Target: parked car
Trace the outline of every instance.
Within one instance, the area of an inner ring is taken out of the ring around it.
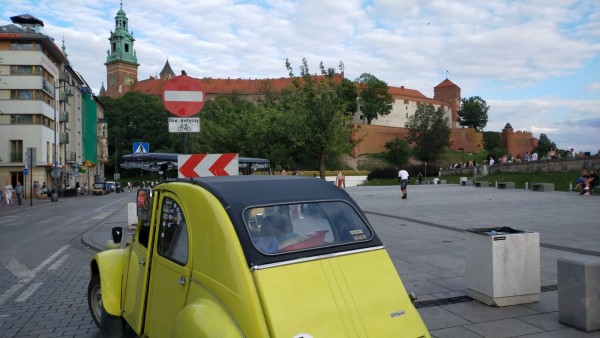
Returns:
[[[106,182],[107,188],[107,193],[110,193],[115,191],[116,187],[116,183],[113,181],[108,181]]]
[[[319,178],[291,176],[236,176],[177,180],[159,184],[153,189],[140,189],[137,193],[138,227],[124,248],[103,251],[96,254],[90,264],[91,277],[88,289],[88,303],[93,320],[107,336],[119,335],[126,324],[140,337],[429,337],[429,333],[414,306],[385,248],[360,208],[345,191]],[[119,242],[122,229],[118,227],[113,230],[114,242]]]
[[[107,194],[107,186],[105,182],[95,182],[93,186],[93,195],[103,195]]]

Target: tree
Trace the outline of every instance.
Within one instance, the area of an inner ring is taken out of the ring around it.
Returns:
[[[487,105],[486,101],[478,96],[467,98],[463,98],[461,101],[461,106],[458,112],[458,121],[461,126],[471,127],[478,131],[483,130],[487,124],[488,120],[488,115],[487,113],[490,107]]]
[[[556,149],[556,144],[550,140],[546,134],[542,133],[541,133],[536,147],[535,150],[538,154],[539,158],[540,158],[544,156],[552,149]]]
[[[115,157],[117,162],[122,155],[131,154],[133,142],[145,141],[149,143],[151,152],[174,152],[181,151],[182,147],[181,135],[175,135],[168,132],[168,117],[172,116],[165,108],[159,96],[147,95],[132,91],[118,98],[102,97],[102,101],[105,106],[105,117],[107,124],[109,162],[107,166],[107,176],[111,175],[111,169],[116,167]]]
[[[286,105],[294,120],[292,125],[296,128],[293,134],[297,142],[302,145],[302,151],[317,162],[321,178],[325,178],[325,164],[327,159],[341,154],[350,150],[352,145],[349,141],[350,129],[343,125],[352,118],[346,114],[351,104],[346,96],[339,94],[343,91],[339,89],[342,83],[335,78],[335,70],[331,68],[325,68],[322,62],[320,63],[321,77],[310,75],[306,59],[302,59],[299,77],[295,77],[290,62],[286,59],[286,67],[292,80],[292,90],[289,96],[290,101]],[[344,65],[340,62],[340,72]]]
[[[501,138],[499,132],[487,131],[483,133],[484,150],[490,151],[495,148],[502,148]]]
[[[386,142],[385,147],[388,151],[387,158],[389,162],[398,166],[402,166],[408,164],[410,156],[410,148],[408,143],[406,140],[397,138],[387,143]]]
[[[440,106],[437,110],[432,104],[418,104],[417,109],[414,115],[410,116],[407,125],[409,132],[408,140],[414,144],[414,152],[416,157],[423,161],[433,161],[437,160],[450,144],[450,130],[447,117],[445,117],[443,109]]]
[[[393,98],[389,92],[387,83],[368,73],[363,73],[356,81],[359,85],[359,94],[358,105],[362,114],[367,121],[367,124],[371,124],[371,121],[379,116],[385,116],[391,114]]]

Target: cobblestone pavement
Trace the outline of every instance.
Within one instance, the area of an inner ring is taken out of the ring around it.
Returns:
[[[3,291],[14,289],[13,297],[0,299],[0,337],[97,337],[99,331],[89,314],[86,295],[89,278],[89,263],[92,253],[66,244],[55,258],[43,266],[39,265],[34,271],[41,267],[34,276],[18,279],[0,266],[1,275],[0,284]]]

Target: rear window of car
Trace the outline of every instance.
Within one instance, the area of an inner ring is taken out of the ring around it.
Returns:
[[[95,183],[94,186],[94,188],[99,189],[103,189],[105,185],[104,183]]]
[[[340,201],[330,201],[326,202],[317,202],[293,204],[286,204],[254,207],[245,210],[244,215],[245,224],[255,248],[265,254],[272,255],[354,243],[368,241],[373,237],[373,232],[362,217],[350,204]]]

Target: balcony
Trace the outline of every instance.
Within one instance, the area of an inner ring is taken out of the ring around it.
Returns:
[[[59,122],[61,122],[68,123],[69,121],[69,113],[67,112],[62,112],[61,114],[60,112]]]
[[[69,144],[69,133],[61,132],[60,135],[60,144]]]
[[[70,88],[61,88],[59,96],[60,103],[68,102],[70,96],[71,98],[73,95]]]
[[[66,161],[69,163],[75,163],[76,161],[76,152],[73,152],[69,151],[68,153],[67,151],[67,156]]]

